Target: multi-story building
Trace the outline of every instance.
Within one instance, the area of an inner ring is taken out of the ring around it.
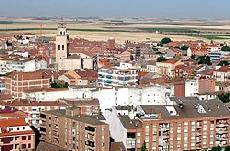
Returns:
[[[230,81],[230,67],[228,66],[223,66],[218,69],[213,71],[213,76],[216,80],[217,81],[222,82],[226,82]]]
[[[175,77],[175,67],[179,65],[183,65],[184,63],[179,60],[174,59],[170,59],[165,61],[160,62],[156,62],[156,65],[158,69],[157,70],[160,74],[171,77]]]
[[[85,150],[90,151],[109,151],[109,126],[104,122],[104,117],[100,115],[89,116],[87,115],[81,115],[78,108],[73,107],[65,110],[54,110],[41,113],[42,122],[40,130],[41,130],[41,140],[58,146],[65,149],[75,151],[81,151]]]
[[[98,74],[98,84],[104,87],[115,86],[133,86],[137,85],[138,77],[138,69],[134,68],[131,64],[124,63],[120,63],[120,66],[118,67],[107,68],[103,68],[99,69]]]
[[[40,128],[40,113],[43,111],[47,111],[57,109],[65,109],[68,105],[66,102],[62,101],[42,101],[44,102],[39,101],[35,101],[23,100],[18,99],[16,100],[5,102],[0,102],[0,107],[5,107],[9,106],[14,107],[14,108],[24,112],[27,113],[27,122],[32,126],[33,126],[38,129]]]
[[[0,93],[5,92],[6,88],[4,82],[4,80],[0,78]]]
[[[185,96],[187,97],[194,96],[199,93],[199,88],[198,79],[187,79],[185,82]]]
[[[216,83],[214,79],[200,78],[196,78],[198,79],[187,79],[185,82],[185,96],[188,97],[193,96],[191,97],[196,96],[198,95],[196,94],[212,93],[216,92],[215,91],[216,85]]]
[[[116,141],[123,142],[127,150],[132,151],[139,150],[144,143],[149,151],[164,151],[168,150],[172,151],[179,150],[177,151],[186,150],[196,150],[209,149],[215,146],[227,147],[230,142],[230,111],[220,100],[216,99],[208,101],[201,101],[193,97],[174,97],[170,99],[174,102],[174,105],[143,105],[139,106],[133,110],[130,107],[126,114],[123,110],[122,115],[117,108],[108,109],[105,115],[106,120],[110,126],[111,136]]]
[[[31,151],[35,149],[35,135],[33,131],[30,127],[26,122],[25,120],[26,114],[22,112],[16,110],[12,108],[5,108],[1,110],[0,111],[0,150],[5,151],[15,151],[19,150],[26,151]]]
[[[209,56],[211,61],[219,61],[226,57],[226,56],[230,54],[230,52],[222,51],[218,50],[216,51],[212,51],[208,53],[208,57]]]
[[[47,69],[47,63],[46,61],[32,58],[21,58],[17,57],[15,58],[1,58],[0,65],[0,74],[4,74],[9,73],[13,71],[16,71],[29,72],[43,69]]]
[[[50,77],[45,71],[41,70],[37,71],[31,72],[13,72],[11,73],[5,78],[6,92],[7,93],[11,94],[13,98],[22,98],[23,94],[24,91],[33,89],[44,88],[49,88],[50,86]]]

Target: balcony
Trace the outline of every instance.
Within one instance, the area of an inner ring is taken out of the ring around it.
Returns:
[[[126,147],[129,148],[136,148],[136,138],[127,138],[126,143]]]
[[[197,122],[196,127],[197,129],[201,129],[202,127],[202,123],[201,122]]]
[[[197,136],[196,139],[197,144],[198,143],[202,142],[202,137],[201,136]]]
[[[201,149],[202,147],[202,146],[201,142],[197,142],[199,143],[196,143],[196,149]]]
[[[86,146],[95,147],[95,142],[93,141],[88,140],[84,142],[86,143],[85,144]]]
[[[228,133],[228,131],[227,127],[223,127],[225,128],[217,128],[216,131],[217,134],[223,134]]]

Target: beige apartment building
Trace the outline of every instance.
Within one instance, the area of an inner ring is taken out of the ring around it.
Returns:
[[[8,93],[12,95],[12,98],[22,98],[23,96],[23,92],[29,90],[43,88],[49,88],[50,86],[50,76],[45,72],[41,70],[37,71],[31,72],[13,72],[8,76],[5,79],[6,93]]]
[[[42,122],[40,130],[41,130],[41,140],[58,146],[65,149],[73,151],[109,151],[109,137],[110,139],[109,130],[109,126],[103,122],[104,118],[102,115],[91,115],[93,116],[79,114],[79,108],[73,107],[65,110],[55,110],[44,112],[41,115]]]
[[[141,148],[141,147],[145,142],[148,151],[185,151],[210,149],[215,146],[227,147],[230,143],[230,110],[219,100],[200,101],[196,98],[179,97],[170,99],[175,102],[175,105],[142,105],[137,107],[135,113],[134,111],[135,118],[129,115],[132,111],[122,112],[117,109],[108,110],[105,117],[110,126],[111,136],[115,141],[123,143],[128,151],[135,151]],[[119,131],[119,134],[115,133]]]

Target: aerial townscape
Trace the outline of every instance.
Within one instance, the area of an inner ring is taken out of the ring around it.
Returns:
[[[129,15],[121,17],[112,16],[106,17],[71,17],[67,15],[63,17],[42,17],[36,14],[32,17],[22,17],[4,14],[2,11],[0,19],[0,151],[230,151],[230,18],[224,19],[185,19],[179,18],[168,19],[153,17],[130,17]],[[21,16],[29,16],[33,13]]]

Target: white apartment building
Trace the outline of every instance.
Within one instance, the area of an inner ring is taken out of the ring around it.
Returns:
[[[208,57],[209,56],[211,61],[218,61],[222,59],[226,56],[230,54],[230,52],[227,52],[218,50],[216,51],[212,51],[208,53]]]
[[[131,66],[133,65],[126,63],[120,63],[120,65],[119,67],[111,68],[103,68],[99,69],[98,74],[98,84],[101,86],[105,87],[120,86],[133,86],[137,85],[138,79],[138,69]]]
[[[168,101],[168,98],[174,95],[174,90],[173,86],[164,86],[154,85],[156,86],[144,87],[140,88],[128,87],[124,88],[120,87],[108,88],[104,88],[82,87],[72,86],[68,88],[70,89],[49,89],[51,88],[46,89],[29,91],[24,92],[23,97],[25,99],[27,99],[37,101],[54,101],[60,99],[65,99],[74,98],[79,99],[96,98],[99,100],[102,111],[104,114],[104,110],[113,106],[120,105],[130,105],[136,106],[141,104],[146,105],[159,105],[172,104],[170,103],[172,102]]]
[[[4,74],[14,71],[20,71],[27,72],[39,70],[43,69],[47,69],[47,62],[43,60],[31,59],[25,58],[21,58],[23,59],[8,59],[4,60],[4,59],[0,61],[0,74]]]

